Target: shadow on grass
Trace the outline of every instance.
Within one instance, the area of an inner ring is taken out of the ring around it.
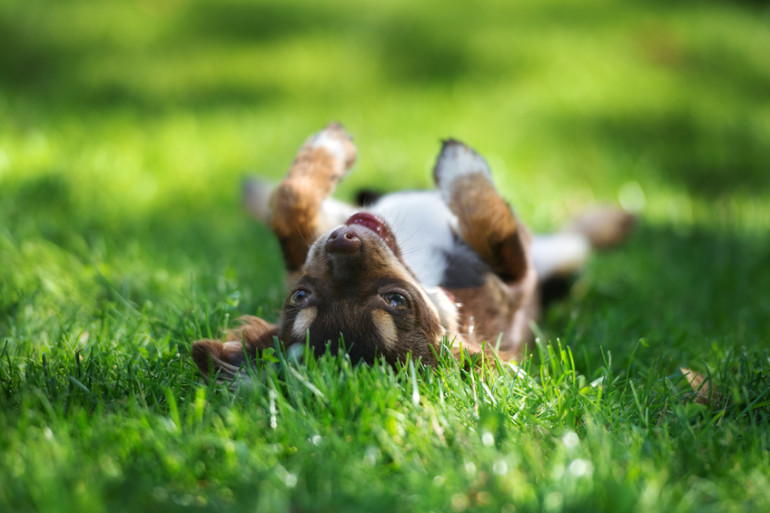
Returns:
[[[420,85],[451,82],[471,72],[475,65],[466,42],[472,31],[449,34],[427,20],[415,20],[406,15],[393,15],[383,19],[334,5],[308,3],[297,8],[288,8],[281,2],[261,2],[254,4],[226,0],[218,3],[194,2],[179,9],[174,19],[164,31],[163,44],[146,47],[148,43],[120,44],[116,42],[73,38],[56,32],[47,33],[34,23],[0,15],[0,85],[34,104],[45,104],[61,110],[95,110],[118,105],[149,113],[180,107],[199,110],[238,105],[256,106],[282,100],[287,92],[278,87],[247,83],[228,83],[226,64],[212,60],[206,64],[210,70],[221,66],[224,72],[215,85],[181,81],[173,87],[156,91],[152,86],[157,77],[149,76],[139,84],[133,83],[124,72],[139,64],[168,62],[168,66],[176,66],[179,55],[187,55],[193,60],[204,49],[216,48],[226,60],[229,48],[235,53],[247,48],[258,48],[270,43],[307,39],[309,55],[313,53],[314,36],[335,41],[346,41],[357,47],[365,47],[381,71],[382,78],[396,87],[406,82]],[[117,78],[89,82],[82,74],[82,69],[93,69],[121,61],[123,70]],[[255,76],[259,75],[260,62],[255,62]],[[144,73],[140,67],[133,74]],[[79,18],[77,23],[91,22]]]
[[[614,368],[625,368],[634,353],[634,364],[651,365],[661,356],[670,361],[672,371],[679,365],[697,364],[723,357],[725,352],[765,348],[770,337],[770,331],[766,319],[770,318],[770,277],[764,268],[770,257],[770,241],[758,234],[746,235],[728,232],[725,228],[678,230],[666,225],[654,226],[647,225],[640,228],[628,246],[594,258],[583,279],[578,282],[571,298],[548,313],[543,321],[546,332],[551,338],[559,337],[573,347],[580,370],[589,373],[602,365],[602,353],[611,352]]]
[[[655,182],[668,183],[679,189],[683,188],[693,195],[709,199],[723,197],[733,192],[764,193],[770,190],[767,164],[770,160],[770,135],[749,118],[733,120],[711,119],[700,113],[682,111],[665,115],[646,114],[628,115],[623,117],[597,116],[565,120],[554,129],[592,144],[599,141],[614,154],[630,155],[648,162],[647,171]]]
[[[427,11],[403,12],[385,10],[381,19],[358,8],[312,3],[291,10],[279,2],[248,3],[231,0],[217,3],[197,2],[178,8],[165,24],[150,19],[149,24],[162,26],[159,42],[120,45],[118,41],[71,37],[0,12],[0,86],[40,117],[48,118],[64,113],[76,115],[126,109],[146,117],[174,110],[204,111],[233,107],[256,108],[292,101],[292,93],[284,85],[228,75],[228,64],[200,57],[201,49],[214,48],[225,60],[229,52],[279,41],[307,41],[309,55],[321,50],[312,48],[316,36],[362,48],[377,68],[378,86],[387,91],[405,86],[442,85],[449,89],[460,80],[475,76],[496,77],[513,66],[510,59],[521,42],[512,36],[510,49],[481,53],[469,43],[486,27],[497,27],[496,11],[520,24],[532,23],[550,27],[555,23],[579,34],[612,23],[612,17],[598,6],[546,6],[519,12],[500,6],[487,11],[465,15],[449,8],[428,16]],[[750,109],[770,91],[768,71],[729,47],[717,45],[709,50],[693,49],[678,66],[681,80],[708,84],[709,91],[723,91],[726,100],[746,107],[744,118],[724,119],[724,113],[717,108],[714,115],[694,105],[683,105],[665,113],[643,112],[628,116],[589,115],[583,118],[554,119],[552,131],[565,133],[565,140],[600,141],[607,153],[634,155],[649,161],[656,174],[652,177],[710,199],[736,190],[768,192],[767,164],[770,160],[770,135]],[[136,80],[136,74],[158,72],[157,63],[179,66],[180,74],[161,79],[151,74]],[[113,70],[97,81],[84,78],[83,69],[101,69],[101,65]],[[444,30],[463,21],[468,30]],[[193,73],[187,67],[187,55],[196,62]],[[89,14],[77,10],[82,25]],[[147,69],[130,69],[135,61]],[[124,69],[108,67],[122,62]],[[522,58],[547,57],[547,53]]]
[[[548,51],[523,55],[530,34],[510,35],[510,48],[481,51],[472,43],[486,31],[499,28],[502,19],[519,26],[561,27],[576,38],[613,24],[617,9],[599,5],[545,5],[535,8],[494,5],[473,13],[447,6],[434,12],[429,9],[372,11],[365,6],[309,3],[289,8],[277,0],[254,3],[229,0],[222,2],[192,2],[149,18],[137,29],[159,34],[125,42],[96,35],[75,37],[55,23],[38,23],[30,16],[14,16],[14,10],[0,11],[0,86],[46,117],[52,113],[102,113],[106,109],[123,108],[149,116],[181,108],[199,112],[220,108],[237,107],[258,108],[292,100],[290,63],[285,64],[286,83],[259,81],[261,62],[254,62],[253,76],[231,75],[232,67],[244,64],[227,61],[228,55],[250,48],[271,48],[267,45],[294,41],[307,44],[307,55],[317,55],[320,62],[330,57],[314,46],[319,39],[361,49],[376,69],[377,85],[382,90],[439,85],[448,89],[471,76],[494,80],[514,70],[521,75],[527,59],[548,59]],[[615,117],[598,114],[581,119],[555,119],[552,130],[604,143],[611,152],[634,154],[650,160],[659,173],[654,177],[711,198],[733,190],[768,190],[766,162],[770,162],[770,135],[750,109],[770,91],[770,71],[736,49],[709,38],[706,46],[671,44],[677,57],[674,71],[679,79],[703,87],[733,104],[746,106],[746,117],[724,120],[724,112],[715,107],[715,113],[687,104],[666,113],[639,113],[630,117]],[[99,15],[86,10],[74,10],[73,26],[89,26]],[[652,53],[663,38],[656,33],[639,43]],[[90,70],[109,70],[100,79],[88,78]],[[47,16],[43,4],[31,3],[41,16]],[[152,73],[170,69],[161,79]],[[137,18],[148,13],[129,11]],[[640,30],[631,23],[626,30]]]

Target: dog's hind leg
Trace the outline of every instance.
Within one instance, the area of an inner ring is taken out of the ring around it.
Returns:
[[[628,238],[636,222],[634,214],[609,206],[599,206],[585,212],[560,231],[555,233],[534,236],[531,248],[532,260],[538,276],[541,303],[544,307],[552,302],[566,296],[576,275],[582,270],[593,251],[609,249],[622,243]]]
[[[434,168],[434,179],[447,205],[457,218],[460,236],[491,268],[506,283],[518,282],[533,273],[529,249],[531,237],[527,229],[517,219],[512,210],[494,186],[489,167],[484,158],[469,147],[456,140],[447,140],[443,145]]]
[[[352,166],[356,157],[356,149],[351,138],[339,123],[331,123],[325,129],[310,137],[300,149],[288,173],[281,183],[273,190],[270,200],[271,226],[280,243],[287,269],[290,273],[298,271],[305,261],[309,247],[321,233],[339,223],[337,212],[329,210],[335,205],[324,201],[333,191],[339,181]]]

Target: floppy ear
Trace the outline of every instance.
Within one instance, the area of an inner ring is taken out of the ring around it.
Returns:
[[[249,360],[254,361],[262,350],[269,347],[273,347],[273,340],[278,334],[278,327],[254,316],[245,316],[240,319],[242,323],[240,327],[227,331],[227,342],[205,339],[194,342],[192,346],[192,356],[201,373],[208,379],[212,370],[218,382],[229,382],[243,377],[243,364]]]

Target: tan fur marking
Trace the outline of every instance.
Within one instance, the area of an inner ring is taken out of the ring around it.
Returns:
[[[315,307],[311,307],[303,310],[296,316],[292,329],[292,333],[297,339],[304,337],[312,324],[315,320],[317,315],[317,311]]]
[[[398,342],[398,333],[394,322],[390,315],[386,312],[382,310],[374,310],[372,313],[372,319],[380,337],[380,338],[388,349],[394,348]]]

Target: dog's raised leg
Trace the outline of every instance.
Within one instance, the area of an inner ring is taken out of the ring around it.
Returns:
[[[278,239],[282,250],[286,267],[289,273],[295,273],[304,264],[309,248],[318,236],[331,227],[330,223],[336,224],[340,221],[324,215],[323,201],[331,194],[341,178],[352,166],[356,157],[356,149],[350,137],[339,123],[330,123],[326,128],[309,138],[301,148],[285,178],[273,191],[270,201],[272,213],[272,228]]]
[[[443,144],[434,169],[434,179],[448,207],[457,217],[460,236],[466,241],[505,283],[516,283],[534,273],[528,250],[531,240],[529,232],[516,218],[510,207],[500,195],[493,183],[489,167],[485,159],[469,147],[456,140],[447,140]]]
[[[482,259],[496,275],[488,278],[482,288],[472,290],[464,289],[451,290],[462,303],[473,304],[479,294],[483,295],[488,314],[476,318],[476,342],[496,343],[497,353],[505,359],[519,358],[523,344],[530,338],[529,322],[537,316],[536,296],[537,278],[530,254],[531,237],[529,231],[517,219],[512,210],[494,186],[489,167],[485,160],[472,149],[455,140],[444,141],[434,169],[434,179],[446,204],[456,217],[460,236]],[[475,319],[470,318],[471,326]]]

